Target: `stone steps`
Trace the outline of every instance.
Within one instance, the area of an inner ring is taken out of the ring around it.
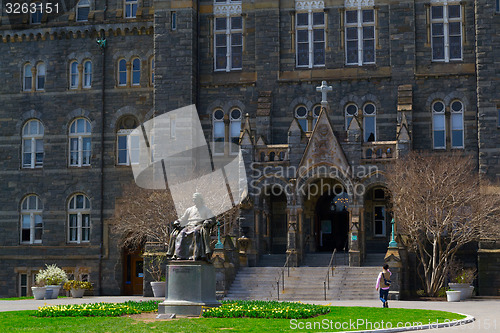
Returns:
[[[276,282],[280,278],[279,299],[289,301],[305,301],[324,300],[324,283],[327,272],[327,267],[331,255],[320,254],[306,257],[304,262],[309,265],[319,265],[317,266],[310,266],[290,267],[290,277],[286,269],[284,273],[285,285],[282,291],[281,267],[244,267],[240,269],[225,299],[230,300],[278,300],[278,294]],[[350,267],[346,266],[336,266],[329,278],[330,287],[327,291],[327,300],[347,300],[378,299],[378,294],[375,289],[376,278],[381,270],[379,266]],[[327,264],[320,267],[326,258]],[[373,260],[379,260],[379,255]],[[276,259],[269,257],[265,259]]]

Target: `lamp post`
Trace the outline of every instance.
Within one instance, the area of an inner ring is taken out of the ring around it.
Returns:
[[[223,243],[221,241],[220,222],[221,221],[217,221],[217,234],[218,240],[216,244],[215,245],[215,249],[223,249]]]
[[[391,241],[389,243],[389,247],[392,248],[396,248],[398,247],[398,243],[395,240],[395,222],[393,217],[391,221],[392,227],[392,234]]]

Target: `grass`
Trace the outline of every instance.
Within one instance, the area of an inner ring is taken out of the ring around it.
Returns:
[[[361,319],[372,323],[391,322],[394,328],[398,322],[406,323],[419,322],[423,324],[442,322],[446,320],[463,319],[463,315],[440,311],[388,308],[390,309],[362,307],[330,307],[330,313],[312,318],[300,320],[278,319],[244,318],[184,318],[176,320],[144,322],[127,317],[77,317],[41,318],[35,317],[35,311],[26,311],[4,312],[0,313],[0,332],[59,332],[63,331],[68,332],[148,332],[152,331],[163,332],[210,332],[214,331],[245,332],[291,332],[341,331],[350,330],[347,328],[335,329],[335,323],[347,323]],[[366,329],[365,325],[349,329],[356,330]],[[328,327],[320,327],[326,323]]]

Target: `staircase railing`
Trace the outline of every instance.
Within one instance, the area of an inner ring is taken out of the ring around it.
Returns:
[[[335,267],[336,265],[336,260],[335,256],[336,252],[336,248],[335,248],[332,253],[328,267],[327,273],[323,284],[324,290],[324,299],[327,300],[327,289],[329,290],[329,282],[330,272],[333,278],[334,265]]]
[[[278,276],[276,281],[277,289],[277,298],[279,301],[280,289],[280,279],[281,281],[282,291],[284,291],[285,280],[284,273],[286,268],[287,272],[287,277],[291,276],[290,275],[290,267],[289,262],[291,253],[288,253],[284,264],[283,266],[278,273]]]

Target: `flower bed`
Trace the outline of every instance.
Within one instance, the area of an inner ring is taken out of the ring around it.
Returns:
[[[203,317],[227,318],[237,318],[241,317],[258,318],[271,318],[294,319],[299,319],[308,318],[329,313],[331,309],[327,306],[290,302],[264,301],[222,301],[222,306],[215,308],[204,309],[203,313]]]
[[[138,314],[142,312],[153,312],[157,310],[159,301],[135,302],[129,301],[124,303],[101,303],[81,304],[63,305],[39,307],[39,308],[35,315],[39,317],[86,317],[119,316],[129,314]]]

